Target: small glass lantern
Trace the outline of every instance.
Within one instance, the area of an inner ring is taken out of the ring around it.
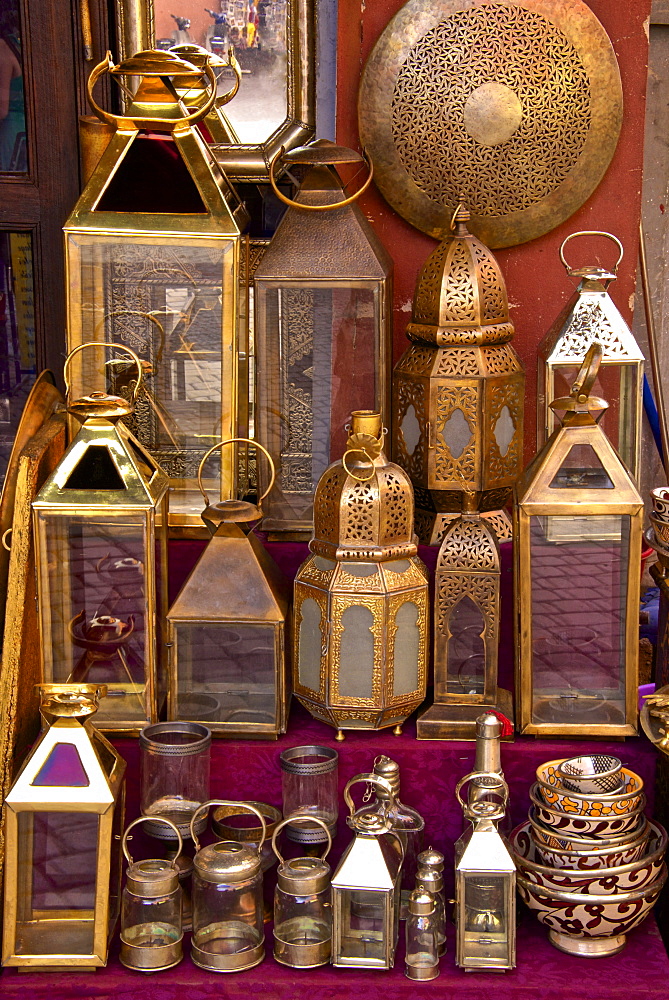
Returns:
[[[377,411],[353,411],[345,455],[323,474],[316,490],[314,535],[309,545],[312,554],[300,568],[295,580],[293,691],[314,717],[338,728],[337,739],[344,739],[344,729],[375,729],[393,726],[400,732],[402,723],[425,698],[427,669],[428,597],[427,571],[418,557],[413,530],[413,492],[407,475],[384,456],[381,416]]]
[[[288,694],[286,676],[286,621],[289,615],[289,591],[277,566],[251,528],[262,516],[262,494],[257,506],[248,502],[231,500],[211,504],[202,484],[202,469],[210,453],[223,445],[241,441],[256,446],[271,460],[266,450],[256,442],[241,437],[217,444],[204,455],[197,477],[206,506],[202,518],[212,537],[167,615],[170,662],[169,718],[205,721],[214,734],[275,739],[286,730]]]
[[[210,787],[211,732],[203,725],[190,722],[164,722],[143,728],[140,734],[140,809],[146,820],[146,832],[153,837],[171,842],[175,839],[170,826],[177,827],[181,839],[190,837],[190,823],[192,816],[202,803],[209,799]],[[206,826],[205,815],[196,833],[202,833]],[[164,824],[167,818],[171,825]]]
[[[355,837],[343,855],[332,879],[333,927],[331,964],[342,967],[389,969],[393,967],[399,927],[400,889],[403,854],[401,841],[391,830],[391,819],[381,814],[373,805],[371,809],[363,807],[356,812],[350,790],[354,784],[364,782],[381,789],[392,801],[392,788],[385,779],[373,774],[359,774],[348,781],[343,795],[351,813],[346,821],[355,832]]]
[[[68,342],[70,349],[86,341],[114,341],[132,346],[142,358],[146,378],[130,428],[141,443],[161,464],[171,481],[170,524],[201,527],[195,479],[199,461],[212,442],[236,433],[237,387],[237,310],[240,234],[249,217],[195,125],[212,110],[217,100],[215,75],[209,63],[200,69],[171,51],[144,51],[114,67],[110,55],[93,69],[88,84],[89,99],[98,118],[117,129],[65,225],[68,302]],[[124,115],[113,115],[100,108],[93,99],[94,83],[107,73],[139,84]],[[106,388],[100,358],[104,358],[104,346],[89,371],[75,371],[76,386],[98,378],[97,388]],[[233,496],[235,483],[234,454],[222,458],[221,496]],[[177,94],[180,84],[196,81],[202,99],[197,107],[186,107]],[[110,388],[122,396],[127,389],[127,371],[116,365]],[[209,91],[200,84],[203,73],[208,81]]]
[[[345,449],[347,419],[354,406],[380,410],[385,423],[389,421],[389,387],[392,334],[391,259],[358,206],[353,203],[372,178],[353,196],[345,197],[336,166],[363,163],[358,153],[322,139],[282,154],[284,166],[309,165],[295,202],[285,197],[273,181],[277,158],[271,164],[270,177],[276,196],[289,206],[254,274],[257,392],[256,433],[267,445],[277,467],[277,483],[269,497],[265,527],[268,532],[310,532],[313,519],[313,493],[328,465]]]
[[[560,246],[560,258],[569,276],[581,279],[577,289],[541,343],[538,350],[537,415],[537,443],[540,448],[556,428],[557,418],[551,406],[552,399],[569,395],[571,385],[591,344],[596,340],[602,347],[602,360],[593,391],[609,400],[610,407],[601,420],[601,426],[634,478],[638,480],[641,440],[644,357],[632,333],[608,293],[608,287],[616,278],[617,270],[623,256],[623,246],[616,237],[606,232],[586,231],[570,234]],[[579,236],[602,236],[614,241],[619,251],[617,263],[611,271],[596,266],[570,267],[563,252],[569,240]]]
[[[32,504],[36,554],[39,617],[44,678],[50,682],[103,682],[107,688],[94,724],[103,730],[137,734],[146,723],[156,722],[166,696],[166,676],[163,664],[164,641],[162,632],[166,606],[167,510],[168,481],[162,470],[125,427],[123,419],[133,412],[133,405],[124,398],[96,392],[72,402],[69,393],[69,362],[85,347],[100,347],[98,343],[76,347],[66,360],[64,371],[70,411],[83,425]],[[126,347],[110,345],[130,355],[138,367],[135,395],[141,387],[141,366],[136,354]]]
[[[602,348],[592,344],[569,396],[552,402],[555,409],[566,411],[562,427],[555,431],[527,469],[516,489],[515,516],[516,688],[519,731],[537,735],[621,737],[637,733],[638,624],[643,503],[634,482],[590,411],[606,409],[606,401],[588,395],[596,379]]]
[[[287,825],[286,838],[299,843],[322,843],[328,838],[322,827],[324,823],[331,837],[336,837],[338,814],[338,753],[334,748],[312,745],[291,748],[280,753],[280,763],[282,782],[283,812],[287,818],[296,814],[313,816],[317,821],[311,826],[303,821],[298,825]]]
[[[109,941],[118,917],[121,893],[121,839],[124,823],[125,761],[89,722],[106,690],[102,684],[40,684],[41,712],[48,726],[33,749],[5,799],[4,822],[5,835],[3,965],[29,969],[92,969],[106,965]]]
[[[434,897],[419,886],[409,896],[405,933],[406,937],[405,966],[405,975],[410,979],[418,981],[434,980],[439,974],[438,918]]]

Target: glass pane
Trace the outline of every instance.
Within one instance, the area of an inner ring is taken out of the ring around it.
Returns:
[[[343,633],[341,637],[340,654],[339,689],[340,696],[346,698],[371,698],[373,690],[374,646],[374,636],[372,630],[374,623],[374,615],[369,608],[359,605],[353,605],[344,611],[342,618]]]
[[[576,518],[556,517],[531,517],[532,639],[533,722],[584,726],[608,723],[621,724],[625,723],[625,655],[627,578],[630,520],[627,515]]]
[[[57,743],[31,784],[35,786],[46,787],[87,787],[90,783],[76,746],[68,743]]]
[[[387,942],[392,930],[386,918],[388,897],[385,893],[366,890],[342,890],[341,895],[341,911],[342,917],[341,940],[341,958],[359,959],[361,964],[375,965],[386,961],[385,954],[388,946]]]
[[[33,273],[31,237],[29,233],[0,233],[0,482],[4,477],[12,446],[27,397],[36,375]]]
[[[321,631],[321,610],[314,598],[305,598],[300,607],[301,619],[299,637],[299,683],[315,692],[320,691],[320,674],[321,648],[323,644],[323,637]]]
[[[418,687],[419,633],[418,623],[419,609],[413,601],[407,601],[398,610],[395,617],[396,630],[394,640],[394,664],[393,697],[397,697],[415,692]]]
[[[0,172],[24,173],[27,169],[26,114],[25,105],[22,46],[19,7],[19,0],[2,0],[0,7]]]
[[[473,965],[478,961],[504,964],[508,958],[507,926],[505,916],[505,881],[503,877],[473,874],[465,876],[464,953]]]
[[[614,486],[592,446],[588,444],[576,444],[570,449],[563,463],[550,484],[550,488],[565,489],[613,489]]]
[[[483,637],[485,630],[485,620],[480,609],[469,596],[464,596],[452,611],[448,623],[449,638],[447,648],[447,692],[457,694],[482,694],[484,690],[485,668],[485,646]]]

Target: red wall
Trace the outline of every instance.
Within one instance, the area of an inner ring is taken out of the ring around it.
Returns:
[[[568,278],[558,256],[560,244],[569,233],[585,229],[605,229],[617,235],[624,245],[625,255],[610,293],[628,323],[631,317],[637,263],[648,45],[647,26],[651,0],[589,0],[589,5],[610,36],[620,65],[624,99],[623,123],[619,143],[607,173],[597,189],[577,213],[553,231],[528,243],[495,252],[507,284],[512,319],[516,330],[514,345],[526,368],[527,388],[525,423],[525,452],[527,461],[534,455],[536,419],[536,347],[574,288],[573,281]],[[339,0],[338,80],[337,87],[337,140],[359,149],[356,102],[361,71],[375,43],[390,19],[402,6],[401,0]],[[407,344],[403,333],[411,317],[410,307],[419,270],[436,243],[395,214],[372,185],[360,204],[395,260],[394,355],[396,360]],[[601,263],[611,266],[615,260],[613,245],[601,240],[592,243],[593,250],[601,251]],[[592,254],[577,258],[578,263],[593,263]]]

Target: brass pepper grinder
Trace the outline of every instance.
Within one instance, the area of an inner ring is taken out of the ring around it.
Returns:
[[[439,976],[439,961],[437,927],[435,901],[429,892],[424,891],[421,887],[417,887],[409,896],[405,933],[406,937],[405,968],[405,975],[412,980],[420,981],[433,980]]]
[[[414,888],[416,874],[418,867],[417,859],[423,845],[424,819],[415,809],[402,803],[400,799],[400,768],[397,762],[384,755],[380,755],[375,759],[373,773],[385,779],[390,784],[394,801],[392,805],[382,786],[376,790],[377,801],[381,807],[387,807],[392,824],[392,829],[400,839],[405,852],[402,870],[402,901],[400,918],[405,919],[407,912],[409,894]]]

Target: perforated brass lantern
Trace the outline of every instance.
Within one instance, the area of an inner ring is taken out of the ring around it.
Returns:
[[[314,717],[337,728],[341,740],[345,729],[375,729],[400,725],[425,698],[428,642],[427,571],[418,557],[413,534],[413,493],[407,475],[397,466],[388,462],[382,450],[383,436],[380,413],[353,411],[347,450],[322,476],[316,492],[314,535],[310,543],[311,555],[301,567],[295,579],[293,691]]]
[[[434,628],[434,704],[423,712],[417,722],[417,739],[474,739],[476,735],[476,719],[486,710],[498,710],[513,722],[513,703],[511,693],[497,686],[497,679],[500,609],[500,558],[498,541],[494,531],[482,516],[466,514],[450,523],[446,528],[438,557],[435,576]]]
[[[524,374],[520,361],[510,343],[515,329],[510,321],[504,280],[492,253],[466,229],[469,213],[461,203],[454,215],[454,231],[431,253],[419,277],[407,336],[411,343],[395,367],[393,377],[393,458],[410,474],[416,496],[416,530],[422,542],[432,544],[441,541],[446,525],[463,511],[480,513],[492,524],[500,540],[510,537],[510,522],[503,509],[522,470],[523,440]]]
[[[289,612],[289,591],[279,570],[251,528],[262,518],[261,497],[258,506],[244,501],[229,500],[211,504],[205,490],[201,490],[207,506],[201,517],[212,537],[167,615],[170,671],[168,714],[171,719],[202,721],[214,734],[274,739],[286,729],[288,692],[286,674],[287,645],[286,624]],[[236,439],[222,444],[247,443],[268,454],[256,441]],[[207,457],[207,452],[200,467],[200,475]]]
[[[590,345],[596,340],[602,347],[602,358],[598,378],[594,386],[595,392],[608,400],[609,408],[600,421],[602,427],[635,479],[639,476],[641,433],[644,357],[632,333],[608,293],[608,286],[615,280],[617,269],[623,257],[623,246],[616,237],[604,232],[587,232],[572,233],[561,245],[560,258],[569,276],[580,279],[578,287],[539,346],[537,410],[538,424],[538,445],[542,446],[558,424],[558,420],[550,404],[558,396],[566,396]],[[563,252],[568,241],[579,236],[603,236],[616,243],[619,251],[617,263],[611,271],[596,266],[570,267]]]
[[[277,483],[268,498],[265,528],[268,532],[301,532],[308,539],[313,523],[313,493],[324,470],[345,450],[347,418],[353,408],[365,407],[381,411],[384,422],[388,424],[392,302],[390,258],[354,200],[372,178],[353,196],[345,197],[336,166],[364,162],[356,152],[323,139],[284,154],[281,161],[287,166],[308,165],[308,170],[295,201],[287,199],[274,184],[275,157],[270,175],[277,196],[289,206],[254,274],[257,387],[257,436],[266,443],[277,467]]]
[[[5,883],[3,949],[3,965],[36,969],[93,968],[106,965],[108,945],[119,911],[121,888],[121,837],[124,821],[124,762],[113,747],[90,723],[105,686],[92,684],[61,685],[44,683],[40,687],[42,716],[48,725],[19,773],[5,801]]]
[[[93,70],[88,83],[89,99],[98,118],[117,129],[65,225],[68,299],[68,342],[70,349],[86,341],[113,341],[133,347],[143,360],[145,379],[130,427],[142,445],[154,455],[170,478],[170,525],[201,527],[196,479],[199,462],[211,443],[237,433],[237,329],[240,231],[248,216],[196,127],[216,106],[216,79],[209,62],[200,69],[172,52],[145,51],[114,66],[109,55]],[[105,350],[101,348],[85,369],[73,372],[75,389],[84,385],[128,395],[127,365],[104,369]],[[93,87],[106,72],[138,85],[124,115],[109,114],[94,102]],[[221,497],[235,496],[235,455],[231,450],[222,458]],[[178,93],[188,86],[195,86],[200,97],[197,106],[183,104]]]
[[[83,425],[33,503],[41,648],[44,678],[48,681],[105,683],[106,690],[94,723],[103,730],[138,734],[147,723],[156,722],[166,696],[163,629],[166,611],[167,505],[168,479],[157,464],[128,431],[123,419],[132,413],[133,401],[99,392],[69,402],[68,410]],[[130,356],[137,368],[134,394],[141,390],[141,366],[136,355],[126,347],[110,346]],[[67,358],[64,372],[68,395],[70,360],[85,347],[100,348],[98,343],[77,348]]]
[[[643,504],[634,482],[591,412],[607,408],[604,400],[588,396],[597,375],[601,348],[596,343],[590,348],[569,396],[553,402],[554,409],[566,411],[562,427],[556,430],[529,466],[517,486],[514,513],[517,722],[521,732],[539,735],[620,737],[637,733],[638,615]]]

